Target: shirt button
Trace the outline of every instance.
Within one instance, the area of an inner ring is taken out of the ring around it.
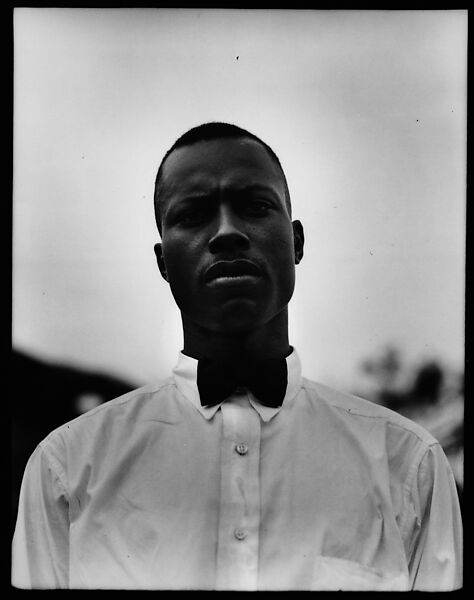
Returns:
[[[238,454],[243,455],[247,454],[248,450],[248,446],[244,443],[240,443],[236,445],[235,449]]]
[[[246,531],[242,529],[238,528],[234,530],[234,535],[237,540],[244,540],[247,535]]]

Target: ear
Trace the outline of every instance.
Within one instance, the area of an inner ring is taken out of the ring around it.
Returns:
[[[168,281],[167,271],[166,268],[163,255],[162,248],[162,244],[158,243],[154,245],[154,250],[157,262],[158,267],[163,278],[167,281]]]
[[[304,232],[302,224],[299,220],[292,221],[294,240],[295,264],[299,264],[303,256],[304,238]]]

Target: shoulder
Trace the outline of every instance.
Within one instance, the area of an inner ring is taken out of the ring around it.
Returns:
[[[358,420],[371,427],[390,429],[400,436],[407,435],[419,440],[425,448],[439,442],[423,427],[413,421],[394,411],[376,403],[362,398],[355,395],[337,390],[320,383],[303,378],[302,386],[306,391],[311,401],[329,410],[337,413],[341,418],[355,425]]]
[[[118,436],[126,432],[130,432],[133,425],[152,415],[159,417],[161,413],[166,412],[170,404],[168,400],[174,396],[175,385],[171,377],[138,388],[102,404],[59,426],[52,431],[38,444],[43,450],[52,449],[56,446],[71,443],[80,439],[89,441],[101,435],[110,436],[112,428]]]

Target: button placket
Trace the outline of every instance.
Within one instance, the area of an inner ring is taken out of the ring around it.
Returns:
[[[221,461],[221,492],[216,583],[216,589],[252,590],[256,588],[258,572],[258,540],[260,511],[259,464],[260,417],[249,403],[247,398],[243,397],[222,405],[223,421],[223,432]]]

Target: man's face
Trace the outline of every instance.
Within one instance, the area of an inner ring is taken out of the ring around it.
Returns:
[[[250,331],[268,322],[286,307],[293,293],[295,278],[294,266],[302,257],[303,233],[300,222],[291,222],[285,198],[285,187],[281,172],[264,147],[255,141],[244,138],[203,141],[173,151],[165,161],[160,197],[162,244],[157,244],[155,250],[162,275],[169,282],[174,298],[185,319],[213,332],[236,333]]]

